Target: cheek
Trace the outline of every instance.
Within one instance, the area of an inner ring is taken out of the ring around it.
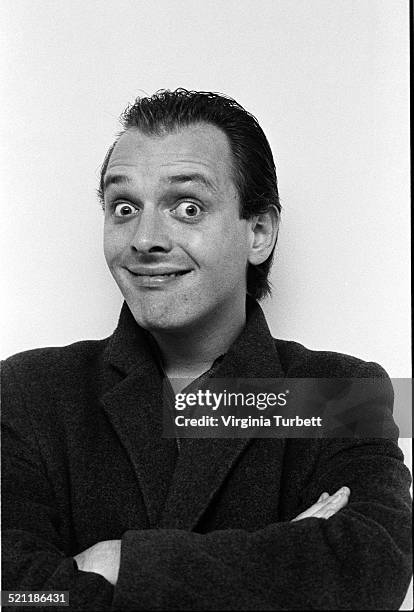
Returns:
[[[204,241],[205,249],[204,262],[214,268],[218,267],[224,272],[226,270],[240,270],[244,271],[246,269],[249,250],[249,241],[245,224],[240,224],[233,221],[232,225],[223,223],[219,231],[212,231],[206,236]]]
[[[114,265],[119,258],[125,246],[121,233],[116,231],[109,227],[104,227],[104,234],[103,241],[104,255],[108,265]]]
[[[111,239],[110,238],[106,232],[104,234],[103,246],[104,254],[107,264],[110,265],[114,257],[114,246]]]

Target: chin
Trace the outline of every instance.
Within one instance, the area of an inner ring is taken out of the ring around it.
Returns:
[[[194,317],[183,311],[183,309],[174,310],[165,305],[161,305],[157,308],[155,304],[146,307],[141,304],[133,303],[135,304],[128,304],[131,311],[137,324],[149,332],[159,332],[172,333],[186,330],[195,323]]]

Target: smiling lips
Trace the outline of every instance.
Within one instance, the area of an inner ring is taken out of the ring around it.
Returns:
[[[160,287],[175,281],[179,279],[192,271],[191,269],[174,269],[160,266],[158,267],[150,267],[128,268],[128,270],[135,278],[134,284],[143,287]]]

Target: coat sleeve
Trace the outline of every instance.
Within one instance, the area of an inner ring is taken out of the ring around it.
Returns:
[[[129,606],[134,599],[140,602],[140,609],[181,610],[340,609],[398,609],[403,600],[410,581],[411,570],[409,497],[401,491],[407,490],[409,478],[398,449],[391,443],[373,441],[354,445],[346,442],[326,450],[331,467],[316,475],[304,496],[306,506],[312,505],[323,490],[334,491],[344,483],[351,488],[350,504],[328,520],[311,518],[296,522],[281,522],[252,533],[239,530],[214,531],[207,534],[199,534],[176,530],[126,531],[122,540],[120,576],[115,594],[115,604],[121,608]]]
[[[317,465],[305,488],[298,496],[297,507],[288,520],[270,525],[258,531],[226,530],[200,534],[176,530],[127,531],[122,540],[120,576],[114,598],[115,607],[130,607],[132,601],[139,602],[139,609],[180,610],[193,610],[360,609],[398,609],[403,601],[411,577],[411,501],[409,490],[411,478],[396,439],[343,439],[321,439]],[[297,514],[313,504],[323,491],[334,492],[345,484],[352,490],[349,504],[329,519],[308,518],[297,522],[290,522]],[[393,390],[388,377],[380,382],[381,398],[392,409]],[[304,444],[314,444],[315,440],[300,440]]]
[[[70,610],[223,610],[332,609],[398,609],[404,597],[410,575],[410,500],[408,491],[410,478],[395,440],[327,440],[322,442],[318,464],[310,481],[302,493],[296,514],[313,504],[322,491],[332,492],[344,484],[351,488],[351,503],[328,520],[310,518],[302,521],[275,523],[255,532],[233,529],[201,534],[179,530],[157,529],[126,532],[122,538],[121,563],[118,582],[115,589],[99,574],[79,572],[60,531],[60,519],[50,482],[32,433],[32,426],[23,413],[18,386],[9,378],[3,396],[3,590],[70,590]]]
[[[2,366],[2,572],[2,590],[69,591],[70,610],[110,610],[113,596],[113,587],[101,575],[78,571],[75,560],[67,553],[68,545],[63,540],[60,530],[60,519],[52,487],[48,480],[33,433],[33,429],[20,397],[19,386],[7,364],[3,361]]]

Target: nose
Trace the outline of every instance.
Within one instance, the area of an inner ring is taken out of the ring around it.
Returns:
[[[167,252],[171,250],[172,246],[171,234],[168,230],[168,223],[166,217],[166,212],[157,210],[156,208],[145,207],[137,218],[137,224],[131,242],[131,247],[135,252],[142,253]]]

